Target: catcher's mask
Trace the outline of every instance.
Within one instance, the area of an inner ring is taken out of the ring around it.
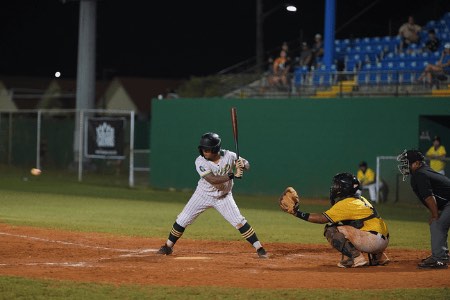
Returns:
[[[350,173],[339,173],[333,177],[332,184],[330,188],[330,197],[331,205],[333,205],[337,202],[348,197],[355,196],[360,188],[360,183],[358,179],[354,175]]]
[[[399,163],[398,168],[400,172],[403,176],[403,180],[404,182],[409,174],[410,176],[410,168],[411,164],[417,161],[421,161],[420,162],[424,161],[424,156],[420,151],[416,150],[407,150],[405,149],[401,154],[397,156],[397,161],[401,162]]]
[[[212,153],[218,153],[221,149],[221,139],[218,134],[210,132],[209,132],[202,135],[200,141],[198,148],[200,155],[203,156],[203,154],[202,150],[211,150]]]

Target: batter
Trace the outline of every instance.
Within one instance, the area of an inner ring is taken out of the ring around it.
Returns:
[[[269,257],[257,237],[255,231],[240,212],[233,197],[232,190],[234,183],[234,179],[241,179],[243,175],[244,170],[249,170],[250,166],[248,161],[242,157],[238,158],[235,152],[221,149],[221,140],[218,134],[209,132],[202,135],[198,149],[200,154],[195,161],[196,170],[200,176],[197,187],[190,199],[176,219],[168,238],[165,244],[159,249],[158,254],[168,255],[172,254],[174,245],[184,232],[187,226],[193,223],[197,217],[207,209],[213,207],[234,227],[239,230],[240,233],[256,250],[258,257],[263,258]],[[237,170],[233,174],[233,168]]]

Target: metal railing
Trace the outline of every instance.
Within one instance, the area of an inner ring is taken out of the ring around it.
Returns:
[[[429,83],[420,78],[422,71],[415,69],[393,70],[364,70],[352,72],[330,70],[332,71],[296,69],[293,73],[288,74],[288,85],[271,85],[269,79],[271,73],[257,74],[252,78],[247,73],[247,78],[253,80],[240,80],[240,76],[235,76],[235,82],[234,89],[225,95],[225,97],[237,97],[241,98],[250,97],[296,97],[323,96],[342,97],[365,96],[402,96],[425,95],[432,95],[432,91],[441,90],[439,95],[446,95],[446,91],[450,95],[449,87],[450,81],[450,75],[446,75],[442,74],[433,76],[432,82]]]

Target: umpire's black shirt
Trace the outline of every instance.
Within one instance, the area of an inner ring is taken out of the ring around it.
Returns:
[[[412,173],[410,183],[412,188],[414,192],[422,203],[426,206],[425,199],[430,196],[434,196],[436,200],[437,206],[440,211],[446,205],[447,205],[450,200],[450,179],[443,175],[434,171],[427,165],[424,162],[423,165]]]

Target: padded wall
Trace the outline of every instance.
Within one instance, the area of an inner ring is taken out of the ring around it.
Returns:
[[[448,115],[450,111],[450,100],[443,98],[420,98],[409,97],[405,98],[295,99],[185,99],[153,100],[152,105],[151,143],[151,185],[156,188],[194,189],[199,178],[193,162],[198,155],[197,147],[201,134],[210,131],[217,132],[222,138],[223,148],[234,150],[230,117],[230,108],[235,105],[238,110],[240,153],[251,162],[251,171],[246,173],[243,180],[236,182],[235,191],[248,194],[269,194],[278,195],[288,185],[294,186],[306,197],[327,197],[331,179],[336,173],[346,171],[356,173],[359,161],[364,160],[375,169],[376,155],[396,155],[406,148],[417,148],[419,139],[419,116]]]

